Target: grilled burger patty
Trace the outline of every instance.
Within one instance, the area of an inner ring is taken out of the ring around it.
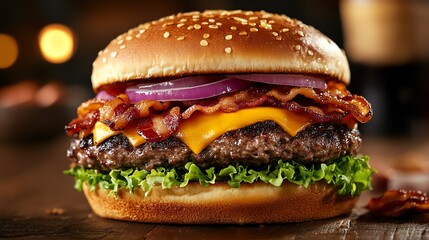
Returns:
[[[265,121],[238,130],[225,133],[209,145],[199,154],[193,153],[185,144],[175,137],[171,137],[161,142],[147,142],[134,148],[124,135],[116,135],[95,146],[93,142],[92,134],[80,139],[74,137],[67,152],[67,156],[78,165],[88,168],[103,170],[134,167],[149,170],[161,166],[167,166],[180,167],[191,161],[204,168],[213,166],[222,167],[239,163],[244,165],[256,167],[260,165],[265,166],[280,159],[287,161],[293,160],[304,164],[322,162],[345,155],[356,155],[361,145],[360,135],[358,129],[351,129],[344,125],[329,123],[324,123],[312,125],[301,131],[293,138],[273,121]]]

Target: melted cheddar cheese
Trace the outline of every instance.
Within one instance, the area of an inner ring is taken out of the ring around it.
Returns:
[[[236,130],[253,124],[259,122],[270,120],[274,121],[293,137],[301,130],[311,123],[310,117],[300,115],[287,110],[271,107],[256,107],[241,110],[231,113],[217,112],[209,115],[198,112],[194,113],[190,118],[181,121],[175,136],[182,140],[194,153],[199,154],[203,149],[217,138],[226,132]],[[99,144],[109,137],[122,133],[129,139],[131,144],[135,147],[147,141],[137,133],[136,126],[132,126],[128,127],[124,130],[118,131],[112,131],[107,125],[97,121],[92,132],[95,144]]]

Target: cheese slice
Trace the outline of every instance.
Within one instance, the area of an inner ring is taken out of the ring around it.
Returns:
[[[236,130],[253,124],[259,122],[271,120],[277,123],[287,132],[292,136],[294,136],[312,122],[309,117],[300,115],[287,110],[271,107],[256,107],[241,110],[231,113],[217,112],[209,115],[198,112],[193,113],[190,118],[180,122],[179,128],[175,135],[185,143],[194,153],[198,154],[209,144],[226,132]],[[134,147],[138,146],[146,141],[143,137],[138,134],[135,125],[127,127],[125,130],[117,131],[113,131],[106,125],[101,122],[97,122],[92,130],[94,142],[97,145],[109,137],[121,134],[125,135]]]
[[[93,135],[94,144],[97,145],[99,144],[108,138],[122,133],[125,137],[127,137],[131,144],[135,147],[142,144],[142,143],[146,142],[146,139],[145,139],[138,134],[136,129],[136,125],[134,125],[130,126],[123,130],[118,131],[114,131],[109,128],[108,126],[103,123],[98,121],[99,122],[96,122],[92,131]]]
[[[292,136],[294,136],[301,130],[311,123],[311,119],[309,117],[300,115],[284,109],[269,107],[256,107],[252,108],[244,109],[231,113],[218,112],[208,115],[198,112],[194,113],[190,118],[182,121],[179,126],[176,136],[184,142],[194,153],[199,154],[203,149],[217,138],[226,132],[236,130],[262,121],[271,120],[278,124],[287,132]]]

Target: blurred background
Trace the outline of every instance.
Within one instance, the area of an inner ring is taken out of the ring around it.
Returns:
[[[200,1],[196,0],[180,1],[169,1],[95,0],[91,1],[77,0],[42,0],[34,1],[12,0],[0,0],[0,142],[11,144],[33,143],[58,138],[65,138],[63,128],[75,115],[76,107],[83,101],[93,97],[90,80],[92,64],[99,52],[116,36],[141,23],[179,12],[209,9],[228,9],[261,10],[288,15],[315,27],[327,35],[346,51],[349,58],[352,74],[350,89],[353,93],[364,95],[373,105],[374,117],[370,123],[360,127],[364,135],[369,137],[367,151],[386,159],[392,156],[400,162],[402,158],[420,163],[420,158],[427,159],[429,121],[429,0],[326,0],[322,1],[302,0],[288,1],[268,0],[264,1],[234,0]],[[424,168],[429,172],[429,166],[425,164]]]

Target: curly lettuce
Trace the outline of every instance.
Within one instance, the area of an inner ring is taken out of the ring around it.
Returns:
[[[116,194],[120,188],[125,188],[132,192],[134,188],[142,188],[147,196],[155,185],[160,185],[164,190],[173,187],[185,187],[190,182],[199,182],[202,186],[206,186],[220,182],[226,182],[233,188],[239,188],[241,183],[251,183],[259,181],[279,187],[285,181],[306,187],[316,182],[321,181],[338,186],[338,195],[344,195],[357,196],[363,191],[371,188],[371,175],[376,171],[369,166],[367,156],[356,157],[348,156],[344,156],[326,163],[310,165],[303,165],[296,162],[284,162],[280,160],[276,163],[269,165],[263,169],[254,169],[241,165],[233,165],[220,169],[213,167],[206,169],[202,169],[193,163],[189,161],[183,169],[159,167],[149,171],[130,168],[128,169],[116,169],[105,173],[92,169],[86,169],[77,166],[63,172],[75,177],[75,188],[81,191],[84,183],[88,184],[93,191],[97,186],[103,189],[111,190],[111,194]]]

